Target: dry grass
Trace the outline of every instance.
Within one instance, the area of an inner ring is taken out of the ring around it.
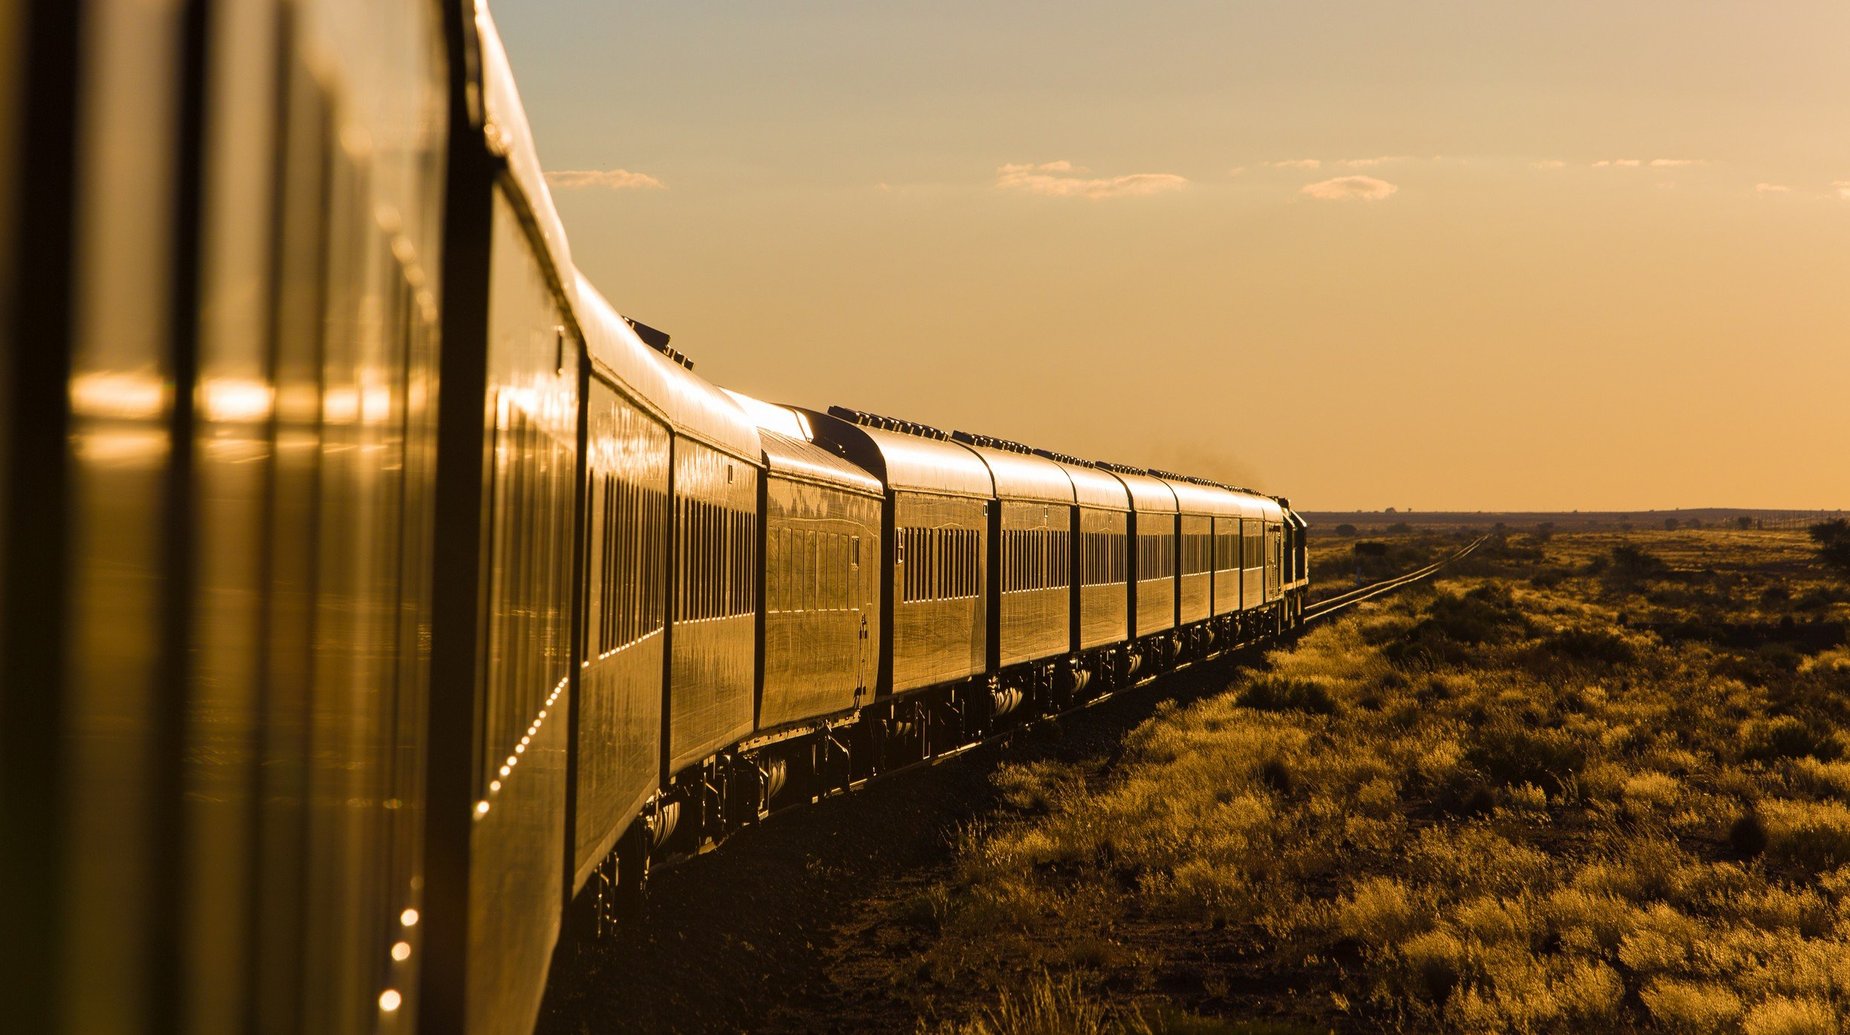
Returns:
[[[934,932],[918,951],[918,974],[935,986],[996,989],[991,1008],[947,1021],[941,1032],[1343,1030],[1493,1032],[1645,1031],[1779,1033],[1840,1032],[1850,1025],[1850,767],[1850,653],[1840,644],[1850,591],[1829,581],[1797,534],[1704,531],[1516,539],[1488,549],[1469,575],[1346,618],[1236,678],[1228,693],[1159,714],[1131,733],[1110,772],[1085,774],[1051,765],[1003,768],[996,779],[1010,810],[964,832],[958,873],[916,908]]]

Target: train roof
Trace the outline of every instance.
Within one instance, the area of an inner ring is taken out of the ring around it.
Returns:
[[[835,452],[880,478],[889,490],[918,491],[990,499],[996,494],[989,468],[971,450],[949,440],[949,435],[926,426],[835,407],[829,413],[796,408],[809,423],[816,443]]]
[[[989,468],[997,498],[1052,503],[1069,506],[1076,502],[1073,481],[1057,463],[1035,455],[1027,447],[1014,443],[958,431],[951,437],[975,454]]]
[[[1176,493],[1179,510],[1183,513],[1229,517],[1243,516],[1247,509],[1241,496],[1220,486],[1167,474],[1158,476]]]
[[[1098,467],[1110,473],[1125,486],[1131,498],[1133,511],[1175,513],[1179,510],[1176,493],[1168,483],[1140,469],[1121,465],[1100,463]]]
[[[812,442],[810,427],[806,417],[794,409],[765,402],[729,389],[722,389],[757,426],[766,465],[773,474],[783,477],[810,481],[877,496],[884,491],[881,482],[862,468]]]
[[[677,433],[759,464],[763,453],[757,426],[731,396],[647,344],[583,274],[574,272],[578,319],[595,371],[617,382],[649,409],[666,418]]]
[[[1131,501],[1124,483],[1109,472],[1101,469],[1092,461],[1070,455],[1037,448],[1033,450],[1035,454],[1060,465],[1074,484],[1076,500],[1081,506],[1126,511],[1131,510]]]
[[[581,273],[575,273],[578,318],[586,349],[595,371],[624,388],[647,408],[658,411],[671,394],[667,371],[656,360],[658,353],[642,341],[632,326]]]
[[[549,191],[508,58],[485,0],[476,0],[475,25],[479,43],[483,133],[487,147],[505,160],[510,175],[524,200],[552,267],[568,297],[574,288],[573,266],[566,235]]]

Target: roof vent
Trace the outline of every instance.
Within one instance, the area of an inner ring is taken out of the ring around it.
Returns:
[[[637,334],[644,343],[690,371],[694,368],[694,363],[690,358],[669,346],[670,337],[668,333],[640,322],[625,315],[623,318]]]
[[[838,406],[831,406],[828,412],[833,417],[861,426],[942,441],[947,441],[952,437],[942,430],[919,423]]]
[[[952,433],[952,438],[956,441],[968,445],[1027,455],[1032,455],[1035,451],[1021,443],[958,430]]]
[[[1067,465],[1088,468],[1096,468],[1100,466],[1094,461],[1071,455],[1043,449],[1035,449],[1031,451],[1036,455]]]
[[[1116,473],[1148,476],[1151,472],[1144,468],[1100,461],[1095,465],[1102,469]]]

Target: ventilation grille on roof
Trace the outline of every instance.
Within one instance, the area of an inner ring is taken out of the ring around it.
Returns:
[[[644,343],[691,371],[694,367],[694,362],[684,354],[669,346],[670,337],[668,333],[652,327],[632,318],[623,317]]]
[[[949,441],[952,436],[941,430],[927,425],[838,406],[831,406],[828,413],[832,416],[860,426],[943,441]]]
[[[1099,466],[1095,461],[1071,455],[1043,449],[1033,449],[1035,454],[1060,463],[1078,467],[1095,468]]]
[[[1027,455],[1032,455],[1035,451],[1021,443],[958,430],[952,433],[952,439],[968,445]]]
[[[1148,469],[1144,468],[1102,461],[1098,461],[1095,466],[1105,470],[1120,474],[1149,475]]]

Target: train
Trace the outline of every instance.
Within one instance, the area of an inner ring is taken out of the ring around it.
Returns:
[[[513,1032],[531,1029],[565,924],[623,922],[655,861],[700,852],[762,818],[1200,660],[1285,636],[1301,624],[1309,577],[1302,520],[1284,499],[1184,475],[1106,463],[852,409],[776,404],[709,384],[663,333],[624,315],[576,269],[490,12],[470,0],[22,0],[0,6],[0,789],[0,988],[11,1031]],[[1200,434],[1238,439],[1262,425],[1204,412]]]

